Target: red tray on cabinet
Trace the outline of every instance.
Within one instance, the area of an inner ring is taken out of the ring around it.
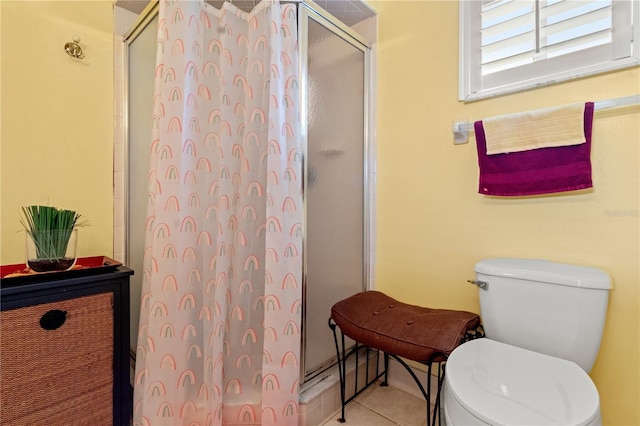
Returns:
[[[66,271],[37,273],[31,270],[24,264],[4,265],[0,266],[0,273],[1,285],[19,284],[28,282],[32,282],[50,279],[77,277],[107,272],[117,269],[122,263],[113,259],[103,256],[78,258],[73,268]]]

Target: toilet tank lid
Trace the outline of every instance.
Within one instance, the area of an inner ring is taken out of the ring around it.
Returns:
[[[476,273],[494,276],[550,283],[592,289],[612,289],[610,275],[602,270],[596,268],[567,264],[535,259],[491,258],[482,260],[475,265]]]

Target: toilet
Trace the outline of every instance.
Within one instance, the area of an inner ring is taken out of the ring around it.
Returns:
[[[442,423],[452,425],[601,425],[599,397],[596,387],[587,373],[591,370],[598,353],[603,332],[611,281],[607,273],[599,269],[540,260],[499,258],[481,260],[475,266],[476,280],[470,281],[479,287],[480,311],[486,337],[462,344],[453,351],[447,360],[441,405]]]

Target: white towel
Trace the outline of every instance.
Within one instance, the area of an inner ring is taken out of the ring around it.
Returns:
[[[488,155],[523,151],[541,148],[575,145],[585,143],[584,126],[584,103],[577,103],[568,105],[494,117],[483,120]]]

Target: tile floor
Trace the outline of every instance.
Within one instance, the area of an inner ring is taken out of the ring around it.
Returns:
[[[353,401],[347,405],[345,413],[346,423],[338,423],[339,412],[329,420],[322,425],[324,426],[426,426],[426,408],[424,400],[392,386],[384,387],[374,384],[367,389]]]

